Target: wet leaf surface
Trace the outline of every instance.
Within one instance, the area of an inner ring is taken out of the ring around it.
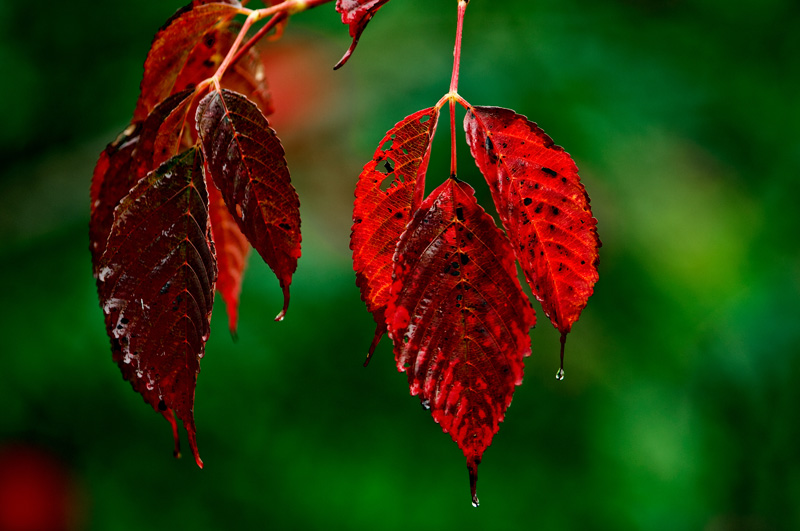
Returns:
[[[289,289],[301,250],[299,199],[292,185],[282,146],[274,130],[270,128],[267,120],[256,105],[240,94],[222,88],[221,92],[213,91],[200,102],[197,113],[197,124],[202,148],[212,180],[219,188],[229,211],[244,235],[275,273],[284,293],[283,309],[275,320],[282,320],[289,302]]]
[[[475,107],[466,115],[464,124],[472,155],[490,187],[496,207],[530,287],[555,327],[562,333],[562,341],[586,305],[598,277],[599,249],[601,245],[585,188],[580,181],[577,168],[569,155],[552,141],[536,124],[511,110],[495,107]]]
[[[511,401],[515,386],[522,382],[524,357],[531,354],[529,330],[535,323],[535,315],[518,282],[513,255],[506,237],[495,225],[493,219],[476,203],[472,187],[449,178],[423,202],[397,246],[392,293],[386,313],[388,332],[394,343],[394,353],[398,370],[407,373],[411,394],[420,398],[424,407],[429,408],[433,417],[461,448],[467,460],[473,500],[476,505],[477,467],[499,426]]]
[[[198,465],[202,467],[196,444],[193,406],[196,380],[208,335],[217,273],[208,215],[208,200],[202,173],[202,157],[196,147],[170,159],[137,183],[116,209],[107,246],[99,264],[98,289],[114,357],[124,376],[154,409],[162,413],[173,425],[177,453],[178,443],[172,412],[181,420],[187,430],[191,447]]]

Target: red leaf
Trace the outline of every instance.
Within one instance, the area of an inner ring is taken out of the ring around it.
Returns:
[[[98,286],[114,357],[124,376],[152,407],[169,419],[173,412],[183,421],[198,466],[203,467],[196,448],[193,408],[196,379],[208,334],[217,272],[208,216],[208,202],[202,172],[202,158],[197,149],[192,148],[166,162],[139,182],[122,201],[116,210],[106,250],[100,262]]]
[[[371,19],[375,14],[388,0],[337,0],[336,9],[342,16],[342,23],[349,25],[349,32],[353,40],[351,45],[342,58],[334,67],[334,70],[339,68],[345,64],[353,52],[359,40],[362,33]]]
[[[134,121],[143,120],[157,104],[172,94],[185,88],[176,88],[175,83],[192,50],[208,31],[221,21],[228,20],[237,14],[239,8],[235,5],[216,2],[197,6],[191,4],[178,11],[166,22],[155,36],[145,63],[140,96],[134,114]]]
[[[101,154],[94,170],[90,192],[91,203],[90,226],[90,249],[92,256],[93,271],[96,278],[99,270],[99,261],[105,249],[107,240],[114,218],[114,210],[122,199],[136,182],[135,173],[132,168],[133,155],[140,138],[141,124],[132,124],[121,133],[114,142],[110,143]]]
[[[133,169],[137,181],[175,155],[180,151],[181,141],[187,129],[186,122],[192,101],[194,92],[189,89],[170,96],[156,106],[143,123],[139,141],[134,154]]]
[[[211,176],[207,174],[208,183],[209,210],[213,239],[215,246],[219,273],[216,285],[216,289],[222,296],[226,304],[230,331],[235,338],[236,333],[238,314],[238,307],[244,271],[250,248],[250,244],[240,230],[226,206],[221,193],[213,183]]]
[[[292,185],[280,141],[257,106],[238,93],[223,89],[222,92],[213,91],[200,102],[197,113],[197,123],[201,144],[213,182],[220,188],[226,204],[242,232],[277,276],[284,293],[284,306],[276,320],[282,320],[289,304],[289,289],[301,250],[299,200]]]
[[[562,342],[585,306],[598,278],[598,249],[601,244],[596,231],[596,220],[592,216],[588,196],[579,179],[577,168],[569,155],[552,141],[536,124],[508,109],[493,107],[473,107],[465,119],[465,129],[472,154],[490,186],[495,204],[532,290],[555,327],[562,333]]]
[[[431,409],[433,417],[464,452],[470,474],[473,503],[477,504],[475,493],[477,466],[498,428],[511,401],[515,385],[522,383],[524,357],[530,355],[529,329],[535,324],[535,315],[519,284],[512,252],[505,236],[476,201],[471,186],[449,178],[424,201],[397,245],[392,292],[386,315],[389,334],[393,341],[398,370],[407,372],[411,394],[420,396],[424,406]]]
[[[408,116],[388,131],[375,152],[373,160],[366,164],[360,176],[356,189],[350,247],[353,252],[353,266],[356,273],[356,282],[361,291],[361,297],[377,323],[377,328],[365,365],[370,359],[378,342],[385,331],[385,311],[391,288],[392,259],[396,245],[411,216],[421,202],[424,192],[424,179],[428,164],[431,145],[438,119],[438,111],[433,107]]]

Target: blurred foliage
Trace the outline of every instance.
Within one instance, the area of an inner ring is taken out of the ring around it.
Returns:
[[[567,344],[567,379],[557,383],[558,336],[541,312],[524,381],[481,467],[478,511],[470,507],[463,455],[409,394],[385,339],[368,369],[360,367],[374,328],[355,287],[348,249],[352,192],[358,174],[386,130],[409,113],[433,104],[449,87],[456,2],[390,1],[371,22],[350,62],[335,74],[331,69],[350,42],[331,5],[295,16],[280,43],[265,45],[278,109],[275,119],[302,202],[303,250],[286,322],[271,322],[281,303],[277,281],[259,258],[252,257],[244,286],[238,344],[231,341],[219,300],[197,392],[198,443],[207,468],[198,470],[191,459],[173,460],[170,427],[133,392],[112,363],[91,273],[87,239],[89,179],[98,152],[125,126],[133,109],[145,54],[155,30],[180,5],[160,0],[103,3],[75,0],[32,10],[23,2],[0,2],[0,98],[4,103],[0,148],[0,273],[4,281],[0,321],[0,444],[28,444],[58,457],[73,477],[85,529],[665,529],[800,529],[800,385],[800,249],[797,244],[800,149],[798,139],[800,68],[800,5],[794,0],[610,0],[472,1],[467,12],[460,93],[473,104],[508,106],[536,121],[577,159],[603,238],[600,283]],[[427,182],[433,188],[448,174],[447,128],[441,127]],[[492,202],[461,138],[459,175],[473,185],[487,210]]]

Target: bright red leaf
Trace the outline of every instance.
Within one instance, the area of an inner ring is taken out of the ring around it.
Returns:
[[[345,64],[353,52],[362,34],[368,23],[375,14],[389,0],[337,0],[336,9],[342,16],[342,23],[349,25],[349,33],[353,40],[349,48],[341,59],[333,68],[337,69]]]
[[[197,124],[202,148],[213,180],[220,190],[227,206],[242,232],[276,274],[284,293],[284,308],[275,320],[282,320],[289,304],[289,289],[301,250],[299,200],[291,183],[282,145],[275,132],[257,106],[238,93],[223,89],[222,92],[213,91],[200,102],[197,112]]]
[[[134,121],[143,120],[157,104],[172,94],[185,89],[186,87],[176,88],[176,82],[196,44],[201,41],[206,33],[220,22],[231,19],[240,9],[235,5],[215,2],[196,6],[190,4],[178,11],[166,22],[155,36],[145,63],[140,95],[134,114]]]
[[[243,275],[250,249],[250,245],[227,208],[221,193],[213,183],[211,176],[207,173],[209,202],[209,210],[213,239],[215,245],[217,262],[219,272],[216,287],[226,304],[230,331],[236,337],[239,299],[243,279]]]
[[[397,246],[392,293],[386,313],[389,334],[393,341],[398,370],[407,372],[411,395],[420,396],[423,406],[430,409],[434,418],[464,452],[470,475],[473,503],[477,505],[476,489],[477,467],[484,451],[490,444],[511,401],[515,385],[522,383],[524,357],[530,355],[529,329],[535,324],[535,315],[518,282],[513,253],[505,236],[496,226],[492,218],[477,204],[471,186],[449,178],[423,202]]]
[[[427,169],[432,141],[438,119],[438,111],[433,107],[410,115],[389,130],[376,151],[372,160],[364,166],[356,188],[350,248],[353,252],[353,264],[362,299],[378,325],[367,359],[367,364],[377,344],[385,331],[385,311],[389,297],[391,285],[392,260],[397,242],[411,217],[411,213],[421,203],[424,192],[424,179]]]
[[[464,124],[472,154],[491,189],[495,205],[531,288],[555,327],[562,333],[562,360],[564,339],[585,306],[598,278],[598,250],[601,244],[596,231],[596,220],[592,216],[588,196],[579,179],[578,170],[571,157],[534,123],[511,110],[495,107],[473,107],[467,114]]]
[[[202,467],[196,444],[193,409],[196,380],[208,335],[217,273],[208,215],[208,200],[202,173],[202,157],[195,147],[166,162],[135,185],[116,210],[106,249],[100,261],[98,288],[114,359],[121,368],[123,375],[151,406],[172,421],[177,451],[178,443],[172,412],[183,421],[197,465]]]
[[[107,240],[114,218],[114,209],[137,181],[132,165],[135,149],[138,144],[142,124],[132,124],[121,133],[116,140],[107,146],[100,156],[94,170],[90,192],[91,207],[89,231],[90,235],[90,249],[92,256],[93,271],[96,278],[99,270],[99,261],[105,249]]]

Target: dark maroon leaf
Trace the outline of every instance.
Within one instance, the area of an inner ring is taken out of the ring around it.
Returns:
[[[114,142],[110,143],[100,155],[94,170],[90,192],[91,205],[90,224],[90,249],[92,256],[93,271],[96,278],[99,270],[99,261],[105,249],[107,238],[113,222],[114,210],[121,200],[130,190],[137,180],[132,165],[132,161],[135,149],[138,144],[142,124],[132,124],[121,133]]]
[[[164,24],[154,38],[144,66],[144,73],[141,85],[141,92],[134,114],[134,121],[143,120],[157,104],[172,94],[187,87],[176,88],[175,83],[195,45],[203,38],[206,33],[221,21],[229,20],[238,13],[239,8],[235,5],[216,2],[195,6],[191,4],[180,10]]]
[[[349,25],[349,33],[353,40],[351,45],[342,58],[334,67],[336,70],[345,64],[353,52],[362,34],[368,23],[375,14],[389,0],[337,0],[336,7],[337,11],[342,15],[342,23]]]
[[[585,306],[598,278],[598,250],[601,244],[596,231],[596,220],[592,216],[588,196],[578,176],[578,170],[571,157],[534,123],[511,110],[495,107],[473,107],[465,119],[465,129],[472,154],[490,186],[496,207],[531,288],[555,327],[562,333],[562,357],[565,337]]]
[[[288,307],[289,289],[301,250],[299,200],[291,183],[282,145],[275,132],[257,106],[238,93],[223,89],[222,92],[213,91],[200,102],[197,112],[197,125],[202,148],[213,180],[220,190],[227,206],[242,232],[277,276],[284,293],[284,306],[276,320],[282,320]]]
[[[377,323],[377,329],[367,359],[367,364],[377,344],[385,331],[385,312],[391,286],[392,260],[397,242],[411,217],[411,213],[421,203],[424,192],[424,179],[428,164],[431,144],[438,120],[438,111],[433,107],[410,115],[394,126],[383,138],[371,161],[365,165],[356,187],[350,248],[353,252],[353,266],[356,273],[356,282],[361,291],[361,297]]]
[[[498,428],[511,401],[515,385],[522,383],[524,357],[530,355],[529,329],[535,324],[535,315],[519,284],[513,254],[508,241],[489,215],[476,203],[471,186],[449,178],[423,202],[397,246],[392,293],[386,313],[388,332],[393,341],[397,369],[407,373],[411,394],[420,397],[423,405],[431,410],[433,417],[461,448],[467,460],[473,500],[476,505],[477,466]]]
[[[208,335],[217,273],[208,215],[208,200],[202,173],[202,158],[196,147],[170,159],[137,183],[116,209],[108,243],[99,265],[98,288],[114,359],[121,368],[123,375],[151,406],[169,419],[173,411],[187,429],[191,447],[198,466],[202,467],[196,444],[193,408],[196,380]]]

